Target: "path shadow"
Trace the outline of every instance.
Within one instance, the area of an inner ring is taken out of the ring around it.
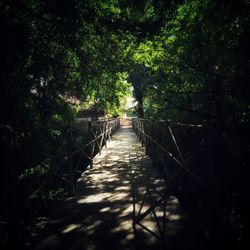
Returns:
[[[132,219],[133,207],[132,202],[129,169],[131,158],[130,152],[138,147],[143,155],[144,150],[140,147],[130,126],[129,125],[122,127],[109,144],[107,148],[102,151],[102,155],[95,156],[93,167],[84,172],[77,182],[77,194],[65,200],[62,206],[48,222],[45,228],[36,235],[34,235],[27,244],[27,249],[97,249],[143,249],[153,249],[153,245],[157,245],[156,240],[139,233],[135,239],[135,237],[132,225]]]
[[[120,129],[109,144],[107,148],[103,150],[101,155],[97,155],[94,159],[93,168],[85,171],[77,181],[77,192],[75,196],[71,197],[64,201],[63,205],[49,221],[44,229],[32,237],[27,245],[27,249],[37,249],[42,250],[46,249],[75,250],[81,249],[92,250],[121,249],[139,250],[140,249],[162,249],[166,247],[171,250],[178,249],[192,249],[192,244],[188,243],[189,238],[184,236],[194,237],[196,235],[182,229],[185,222],[185,217],[179,206],[178,200],[175,196],[168,197],[165,205],[166,221],[166,230],[165,237],[166,241],[162,244],[161,240],[157,239],[154,234],[159,235],[159,228],[157,224],[157,220],[162,225],[162,217],[163,211],[161,205],[155,208],[156,219],[152,212],[141,221],[143,227],[138,224],[133,226],[134,219],[146,194],[149,182],[151,191],[150,196],[153,200],[164,193],[165,185],[158,172],[153,168],[150,160],[145,154],[144,149],[137,140],[134,133],[131,128],[131,124],[127,124]],[[150,202],[146,200],[141,209],[141,213],[145,212],[150,206]],[[184,242],[179,241],[184,238]]]

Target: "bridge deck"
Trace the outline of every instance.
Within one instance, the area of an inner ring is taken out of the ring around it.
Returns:
[[[148,169],[152,169],[150,159],[144,155],[144,149],[138,141],[131,127],[125,124],[120,129],[114,136],[106,148],[103,149],[101,155],[97,155],[94,159],[93,168],[89,169],[82,174],[77,183],[77,195],[68,199],[65,203],[65,205],[54,217],[50,219],[35,247],[33,245],[31,249],[87,249],[91,250],[108,249],[159,249],[159,243],[153,235],[144,230],[140,227],[133,228],[132,224],[133,218],[133,208],[138,209],[139,199],[142,200],[145,193],[145,173],[149,173]],[[171,207],[172,211],[168,213],[170,223],[168,232],[174,234],[179,225],[177,212],[173,210],[173,204]],[[144,219],[144,225],[154,231],[156,231],[156,227],[152,215]],[[142,212],[149,207],[145,204],[142,209]],[[155,182],[159,184],[161,181],[156,178]],[[137,197],[135,201],[132,194]],[[137,206],[135,204],[138,199]]]

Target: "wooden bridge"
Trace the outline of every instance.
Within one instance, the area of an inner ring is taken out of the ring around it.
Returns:
[[[214,223],[219,215],[218,209],[221,192],[211,166],[216,166],[216,148],[214,148],[214,156],[208,155],[208,149],[215,140],[216,132],[210,133],[210,129],[201,125],[180,124],[169,121],[155,122],[136,118],[132,120],[121,120],[117,119],[93,123],[78,124],[83,131],[90,131],[91,136],[80,150],[72,151],[68,160],[71,166],[70,177],[75,195],[67,199],[61,208],[47,223],[42,232],[34,232],[27,246],[31,249],[147,249],[164,249],[168,246],[172,249],[192,249],[205,248],[206,237],[214,230]],[[82,172],[81,165],[81,157],[86,157],[89,161],[90,166],[80,175],[76,173]],[[190,224],[189,213],[194,215]],[[77,160],[73,157],[78,154]],[[196,219],[200,223],[195,223]]]

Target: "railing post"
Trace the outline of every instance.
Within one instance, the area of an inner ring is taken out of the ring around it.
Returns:
[[[104,123],[105,122],[101,121],[101,124],[99,129],[101,137],[100,138],[100,142],[98,148],[99,146],[99,155],[101,155],[102,143],[103,145],[104,132],[105,126],[104,128]],[[98,141],[97,142],[98,144]]]
[[[88,141],[91,141],[92,139],[92,121],[89,121],[88,124],[88,139],[89,137]],[[90,148],[90,155],[91,153],[90,158],[90,168],[93,168],[93,146],[91,143]]]
[[[165,127],[165,136],[164,140],[166,141],[166,154],[164,158],[165,158],[164,161],[164,172],[166,179],[167,183],[170,178],[168,169],[169,165],[170,155],[169,157],[170,147],[170,133],[169,128],[170,124],[167,120],[166,122]]]
[[[140,129],[141,141],[141,145],[144,146],[144,125],[142,120],[140,118]]]
[[[144,123],[144,132],[146,136],[145,137],[145,154],[147,155],[148,154],[148,150],[149,140],[147,136],[147,135],[151,134],[149,133],[149,129],[147,128],[149,128],[147,123]]]
[[[70,177],[70,182],[72,190],[72,193],[76,192],[75,191],[74,179],[75,173],[73,163],[73,157],[72,153],[73,149],[73,142],[72,129],[72,125],[70,121],[69,123],[69,127],[68,142],[69,158]]]
[[[108,122],[105,120],[104,124],[105,128],[104,139],[104,143],[106,149],[107,147],[107,140],[108,126]]]
[[[109,120],[108,125],[108,142],[110,142],[111,138],[111,124]]]
[[[152,163],[153,167],[156,167],[156,147],[154,144],[152,147]],[[154,127],[154,123],[152,120],[151,127],[151,135],[149,135],[153,138],[151,139],[155,139],[155,132]]]

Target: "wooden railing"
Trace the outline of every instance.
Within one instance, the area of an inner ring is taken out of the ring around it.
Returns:
[[[101,154],[101,150],[103,146],[107,147],[107,143],[112,137],[115,132],[119,129],[120,125],[120,118],[115,118],[113,119],[104,119],[96,121],[81,120],[69,125],[67,136],[68,151],[65,159],[62,164],[66,164],[68,168],[65,179],[70,183],[73,193],[75,190],[75,184],[77,179],[80,175],[86,168],[88,164],[92,169],[93,165],[93,159],[96,154]],[[73,135],[76,130],[79,135],[79,131],[83,135],[85,139],[81,146],[77,150],[73,150],[73,145],[74,135]]]
[[[134,224],[141,225],[141,221],[152,212],[153,214],[156,207],[166,205],[166,199],[172,195],[177,196],[183,206],[190,209],[190,205],[194,211],[204,211],[210,207],[211,202],[210,198],[218,197],[221,193],[215,172],[219,165],[216,149],[214,144],[218,138],[216,138],[217,134],[207,126],[201,125],[185,124],[169,121],[160,121],[135,118],[131,120],[133,128],[138,138],[145,147],[146,154],[151,158],[153,167],[158,168],[158,171],[165,182],[166,188],[164,192],[157,201],[149,201],[151,206],[142,213],[139,212],[134,219]],[[158,238],[164,239],[164,230],[159,230],[163,234]],[[166,220],[165,215],[163,215],[164,226]],[[139,206],[143,206],[144,200]],[[144,195],[147,197],[148,193]],[[143,209],[140,207],[140,211]]]
[[[132,122],[133,127],[138,137],[142,144],[146,148],[146,152],[150,157],[154,165],[161,165],[162,174],[169,186],[171,184],[184,172],[201,184],[206,186],[206,184],[202,177],[190,170],[190,166],[196,157],[199,155],[200,151],[207,140],[207,134],[204,125],[197,125],[177,123],[170,121],[157,121],[134,118]]]
[[[119,117],[114,119],[110,119],[95,121],[81,122],[76,126],[80,127],[83,133],[86,133],[87,142],[79,149],[72,153],[72,155],[74,155],[80,152],[81,152],[89,158],[91,167],[92,167],[92,162],[94,155],[96,147],[100,155],[101,154],[101,150],[104,145],[107,146],[107,141],[109,141],[112,137],[115,132],[119,129],[120,125],[120,121]],[[91,148],[90,153],[91,154],[86,154],[85,149],[89,147]]]

